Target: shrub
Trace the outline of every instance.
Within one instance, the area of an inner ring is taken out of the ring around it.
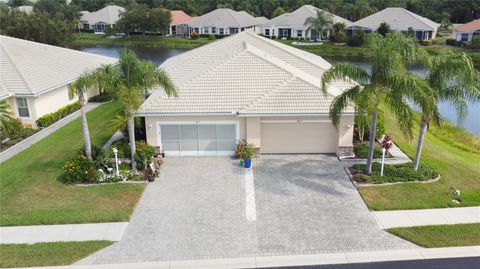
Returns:
[[[102,93],[100,94],[92,97],[87,101],[92,102],[96,102],[98,103],[111,101],[113,98],[113,96],[111,94],[107,93]]]
[[[437,38],[432,39],[432,43],[435,45],[443,45],[444,43],[444,38],[440,37],[435,37]]]
[[[199,35],[197,32],[192,32],[191,35],[191,39],[198,39]]]
[[[155,149],[154,147],[149,145],[145,142],[136,142],[136,146],[135,161],[136,161],[139,168],[143,169],[147,167],[148,163],[148,162],[155,154]]]
[[[217,38],[212,34],[211,33],[208,37],[208,40],[214,40]]]
[[[73,158],[68,161],[63,167],[65,174],[64,173],[65,182],[70,184],[87,183],[91,183],[96,182],[97,176],[97,171],[95,165],[93,161],[88,159],[84,154],[76,154]]]
[[[421,164],[418,170],[414,171],[412,167],[412,163],[396,164],[385,164],[384,169],[384,176],[382,177],[380,176],[381,164],[377,162],[373,162],[372,173],[370,176],[362,174],[365,168],[366,164],[354,164],[352,168],[356,177],[361,177],[368,182],[376,183],[393,182],[423,181],[433,179],[439,176],[438,172],[429,166],[425,164]]]
[[[366,143],[360,143],[355,145],[354,148],[354,152],[357,158],[367,158],[368,152],[368,142],[364,142]],[[374,158],[381,158],[382,156],[382,151],[381,147],[377,144],[375,144],[374,154]]]
[[[61,119],[67,116],[80,109],[80,105],[79,102],[76,102],[61,108],[58,110],[54,112],[45,115],[41,117],[36,120],[37,126],[44,128],[49,126]]]
[[[420,42],[421,45],[426,46],[430,46],[434,43],[433,42],[432,40],[424,40]]]
[[[252,144],[248,143],[244,140],[243,140],[237,145],[236,154],[240,155],[242,159],[246,160],[250,160],[256,156],[259,152],[259,148]]]
[[[363,30],[363,29],[358,28],[353,32],[352,36],[347,39],[347,45],[352,46],[360,46],[362,45],[364,41],[364,37],[365,33]]]
[[[476,35],[478,36],[473,36],[472,40],[468,43],[467,48],[474,49],[480,49],[480,35]]]
[[[456,40],[452,38],[448,38],[447,40],[446,38],[446,44],[448,45],[455,46],[457,45],[457,41]]]

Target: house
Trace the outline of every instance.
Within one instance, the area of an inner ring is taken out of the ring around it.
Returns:
[[[93,12],[83,11],[80,21],[80,29],[88,29],[92,30],[96,33],[104,33],[105,26],[108,26],[114,29],[116,24],[120,17],[121,13],[125,11],[125,8],[115,5],[109,5],[97,11]]]
[[[305,5],[290,13],[285,13],[268,21],[261,25],[263,35],[270,37],[274,36],[278,38],[289,38],[293,37],[313,39],[314,40],[319,39],[319,33],[313,29],[309,30],[309,25],[304,24],[307,18],[312,17],[316,17],[317,13],[319,10],[324,12],[332,18],[333,23],[343,23],[346,25],[351,23],[350,21],[338,16],[322,10],[311,5]],[[327,36],[330,34],[327,31]]]
[[[347,35],[352,35],[355,29],[359,28],[364,30],[366,34],[376,31],[383,22],[387,23],[390,27],[391,31],[398,32],[407,33],[412,30],[413,30],[415,36],[419,41],[434,39],[440,24],[430,20],[428,18],[422,17],[403,8],[394,7],[390,7],[359,20],[346,26]]]
[[[328,92],[325,96],[321,90],[321,77],[323,72],[332,66],[319,56],[285,45],[273,40],[260,36],[249,30],[208,44],[168,59],[160,66],[170,77],[178,89],[178,97],[166,97],[162,90],[153,90],[151,94],[140,107],[137,116],[145,118],[146,134],[147,142],[169,155],[233,155],[238,141],[243,139],[260,147],[262,153],[327,153],[350,154],[353,148],[352,143],[354,119],[354,108],[348,108],[341,117],[338,129],[333,126],[329,118],[329,107],[333,99],[346,88],[350,88],[353,84],[345,82],[337,82],[328,88]]]
[[[172,36],[188,36],[188,27],[186,27],[184,23],[195,17],[193,17],[187,14],[182,10],[172,10],[170,11],[171,15],[171,21],[169,29],[169,35]]]
[[[184,23],[184,27],[188,27],[189,31],[189,35],[193,32],[204,35],[230,35],[241,32],[247,29],[251,29],[256,30],[256,27],[262,19],[260,18],[256,18],[244,11],[236,11],[225,8],[221,8],[212,11],[201,16],[192,19]]]
[[[457,40],[458,41],[469,42],[474,38],[472,37],[480,35],[480,19],[478,19],[468,23],[455,27],[452,34],[453,38]]]
[[[28,14],[32,13],[33,11],[33,6],[29,6],[26,5],[22,6],[18,6],[16,9],[19,11],[24,12]]]
[[[69,90],[70,84],[76,80],[85,70],[97,68],[103,64],[116,63],[116,59],[73,50],[0,35],[0,100],[6,100],[15,116],[25,123],[35,125],[35,120],[44,115],[55,111],[78,100],[78,98],[70,95]],[[87,98],[98,94],[98,90],[87,91]]]

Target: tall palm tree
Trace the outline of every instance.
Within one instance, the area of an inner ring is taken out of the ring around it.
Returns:
[[[156,87],[162,88],[168,96],[176,95],[176,89],[173,83],[165,72],[159,69],[151,62],[139,60],[133,51],[129,51],[127,50],[121,54],[119,61],[120,78],[119,99],[122,105],[124,114],[127,119],[127,124],[131,153],[132,169],[136,171],[135,153],[136,151],[135,141],[134,118],[136,112],[144,100],[148,91]]]
[[[117,88],[119,80],[119,76],[118,67],[115,65],[109,64],[105,64],[95,70],[94,75],[95,73],[95,83],[98,88],[100,93],[109,93],[113,95],[118,93]]]
[[[312,17],[309,17],[305,20],[304,25],[309,27],[305,30],[309,31],[314,30],[321,35],[322,35],[327,31],[331,30],[333,26],[333,17],[332,15],[321,10],[317,10],[316,16]]]
[[[88,159],[92,160],[92,153],[90,137],[87,120],[85,108],[86,101],[85,98],[85,93],[91,88],[95,85],[96,77],[95,72],[86,71],[73,83],[71,85],[70,90],[70,94],[78,96],[80,106],[82,125],[82,131],[85,145],[84,146],[85,153]]]
[[[429,66],[429,72],[426,79],[430,87],[434,89],[433,102],[424,105],[420,104],[420,108],[422,112],[420,123],[420,129],[415,159],[413,166],[414,170],[418,170],[425,135],[431,120],[439,126],[440,118],[437,105],[439,102],[444,101],[451,103],[456,109],[459,116],[464,116],[468,113],[468,101],[480,101],[480,77],[479,73],[475,68],[473,63],[470,57],[464,53],[460,53],[448,52],[433,57]]]
[[[12,123],[15,119],[11,110],[10,107],[5,100],[1,101],[0,102],[0,133],[6,134],[7,136],[13,132]]]
[[[371,114],[370,124],[369,147],[365,174],[371,174],[372,170],[374,148],[376,139],[377,119],[382,104],[388,107],[395,115],[400,128],[408,137],[412,137],[413,119],[413,111],[408,103],[408,98],[415,100],[423,100],[431,90],[423,79],[408,71],[407,68],[417,63],[427,61],[428,57],[425,51],[421,50],[416,40],[398,33],[394,33],[383,37],[377,34],[371,34],[367,39],[367,44],[372,50],[372,69],[370,73],[352,64],[340,63],[327,70],[322,76],[322,91],[327,95],[329,85],[336,80],[340,80],[352,82],[356,81],[354,86],[345,90],[335,98],[330,107],[330,117],[334,125],[338,126],[342,111],[356,101],[356,105],[369,104],[368,110]],[[368,101],[359,104],[358,100]]]

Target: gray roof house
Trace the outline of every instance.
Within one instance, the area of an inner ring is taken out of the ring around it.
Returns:
[[[69,85],[76,80],[84,71],[97,68],[103,64],[115,63],[117,59],[44,44],[6,36],[0,35],[0,100],[6,100],[15,116],[24,122],[34,125],[36,119],[44,115],[55,111],[78,100],[77,98],[69,94]],[[87,92],[87,98],[97,94],[98,90],[92,89]]]
[[[92,29],[96,33],[103,33],[106,25],[107,25],[113,28],[115,27],[115,25],[120,18],[121,13],[125,11],[125,8],[115,5],[109,5],[97,11],[93,12],[83,11],[80,21],[80,25],[81,29]]]
[[[221,8],[212,11],[201,16],[194,18],[184,23],[190,27],[190,34],[193,32],[200,34],[229,35],[241,32],[247,29],[251,29],[256,30],[256,26],[265,20],[261,18],[256,18],[244,11],[236,11],[226,8]]]
[[[308,26],[304,25],[306,19],[310,17],[316,17],[317,11],[321,10],[331,17],[334,23],[342,22],[346,25],[350,24],[351,21],[325,11],[310,5],[305,5],[290,13],[286,13],[272,19],[264,23],[260,26],[262,34],[270,37],[274,36],[278,38],[301,37],[305,38],[318,39],[319,35],[313,30],[307,30]]]
[[[407,33],[411,27],[415,33],[415,37],[419,40],[428,40],[433,39],[436,35],[439,24],[427,18],[418,15],[403,8],[394,7],[390,7],[359,20],[346,26],[347,34],[351,34],[357,28],[361,28],[367,33],[376,31],[382,22],[386,22],[392,31]]]
[[[216,41],[168,59],[159,67],[166,71],[178,89],[178,97],[167,97],[161,89],[153,90],[151,94],[140,107],[137,116],[145,117],[147,142],[157,147],[168,155],[191,155],[195,156],[210,155],[234,155],[236,142],[243,139],[260,147],[262,153],[340,153],[351,152],[352,146],[354,112],[352,107],[343,112],[338,129],[333,126],[329,118],[329,107],[333,99],[346,88],[353,86],[352,81],[337,81],[329,87],[326,96],[321,91],[321,74],[332,66],[321,57],[261,36],[250,30],[242,32]]]

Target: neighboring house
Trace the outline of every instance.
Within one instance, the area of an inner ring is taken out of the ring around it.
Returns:
[[[116,59],[73,50],[0,35],[0,100],[6,100],[15,116],[26,123],[34,125],[37,118],[57,110],[78,100],[78,98],[70,95],[69,90],[70,84],[76,80],[85,70],[97,68],[103,64],[116,63]],[[87,98],[98,94],[98,90],[87,91]]]
[[[260,18],[256,18],[244,11],[236,11],[225,8],[221,8],[212,11],[201,16],[192,19],[184,23],[184,27],[188,27],[189,36],[193,32],[204,35],[230,35],[244,31],[247,29],[257,30],[257,26],[262,19]]]
[[[390,7],[359,20],[346,26],[347,35],[352,35],[355,29],[360,28],[364,30],[367,33],[375,32],[383,22],[387,23],[390,27],[391,31],[398,32],[407,33],[409,32],[409,28],[413,30],[416,38],[420,41],[434,39],[440,24],[430,20],[428,18],[422,17],[403,8],[394,7]]]
[[[171,15],[171,21],[169,29],[169,35],[172,36],[187,36],[189,35],[188,28],[184,23],[195,17],[193,17],[187,14],[182,10],[172,10],[170,11]]]
[[[95,12],[83,11],[80,21],[80,29],[90,29],[97,33],[104,33],[105,26],[108,26],[114,29],[116,24],[120,17],[121,13],[126,10],[122,7],[114,5],[109,5]]]
[[[138,111],[137,116],[145,117],[146,135],[147,142],[169,155],[234,155],[236,143],[243,139],[260,147],[262,153],[328,153],[349,154],[353,148],[352,142],[354,119],[354,108],[348,108],[341,117],[338,129],[333,126],[329,117],[329,107],[333,99],[352,83],[338,82],[330,86],[326,95],[321,92],[321,75],[332,66],[321,57],[258,35],[249,30],[217,41],[166,60],[160,67],[164,69],[178,88],[178,97],[166,97],[162,90],[154,90]]]
[[[322,10],[310,5],[305,5],[290,13],[285,13],[266,22],[261,25],[262,33],[264,35],[270,37],[274,36],[278,38],[289,38],[293,37],[313,39],[314,40],[319,39],[319,33],[313,29],[309,30],[309,25],[304,24],[307,18],[312,17],[316,17],[318,10]],[[351,23],[350,21],[325,11],[323,11],[331,16],[333,23],[343,23],[347,25]]]
[[[474,36],[476,36],[480,35],[480,19],[478,19],[468,23],[455,27],[452,34],[453,38],[457,40],[457,41],[470,42]]]
[[[24,12],[28,14],[32,13],[33,11],[33,6],[18,6],[16,9],[19,11]]]

